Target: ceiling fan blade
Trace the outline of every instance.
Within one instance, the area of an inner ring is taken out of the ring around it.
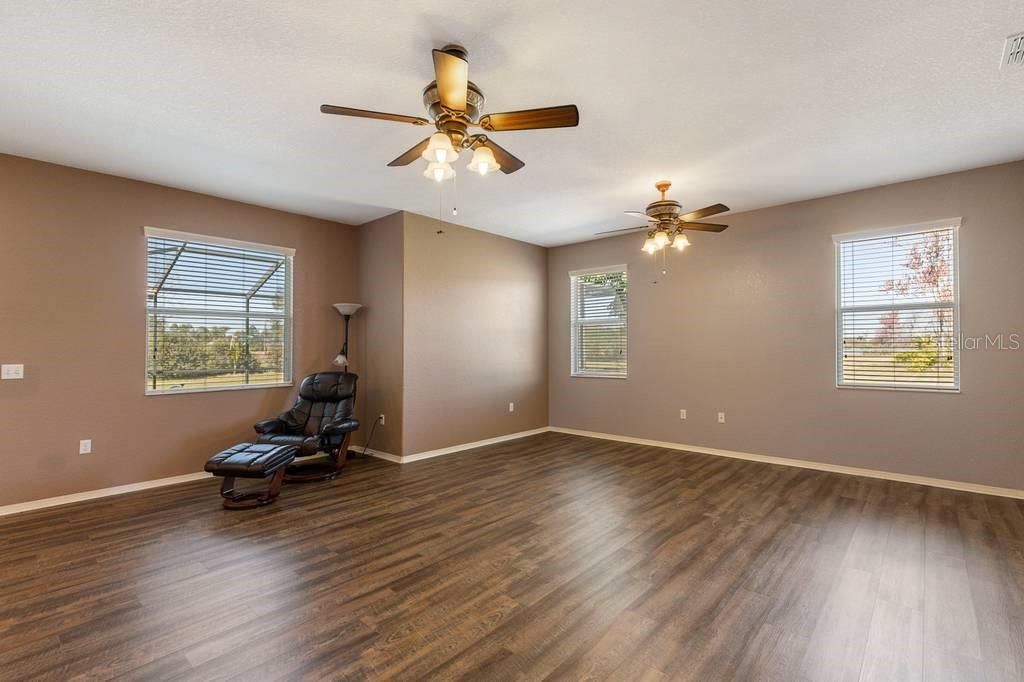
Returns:
[[[488,147],[493,153],[501,171],[506,174],[510,174],[515,172],[525,166],[525,163],[500,146],[488,138],[484,138],[480,143],[484,146]]]
[[[713,232],[723,232],[728,226],[723,224],[719,224],[696,222],[680,222],[679,227],[686,230],[704,231]]]
[[[559,106],[489,114],[484,116],[480,120],[479,125],[486,130],[493,131],[528,130],[533,129],[572,127],[579,125],[579,114],[576,105]]]
[[[683,215],[679,216],[679,220],[685,222],[698,220],[718,214],[726,212],[730,210],[726,205],[720,203],[687,213]]]
[[[320,108],[321,113],[385,120],[397,122],[410,123],[414,125],[426,125],[431,122],[424,118],[372,111],[324,104]]]
[[[624,233],[635,232],[643,230],[650,230],[652,226],[645,226],[641,227],[636,227],[619,229],[600,232],[595,234],[599,235],[618,233]]]
[[[433,60],[438,94],[441,105],[451,110],[462,112],[466,111],[468,81],[468,61],[446,51],[434,49],[433,54]]]
[[[386,165],[390,167],[405,166],[411,163],[420,157],[423,151],[427,148],[430,138],[428,137],[423,140],[395,159]]]
[[[624,211],[624,214],[645,219],[651,222],[658,222],[658,219],[649,216],[645,213],[641,211]]]

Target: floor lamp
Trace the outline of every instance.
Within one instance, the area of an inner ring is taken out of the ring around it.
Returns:
[[[344,319],[345,329],[344,343],[339,353],[335,358],[333,362],[336,366],[342,367],[346,371],[349,364],[348,355],[349,331],[349,323],[351,318],[362,306],[361,304],[349,303],[337,303],[332,305]]]

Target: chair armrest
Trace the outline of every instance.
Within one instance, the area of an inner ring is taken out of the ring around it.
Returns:
[[[254,425],[254,429],[258,434],[279,433],[283,432],[285,429],[285,422],[278,418],[274,418],[261,421]]]
[[[356,419],[349,418],[335,421],[328,423],[322,430],[322,434],[326,436],[339,435],[357,430],[360,426],[360,422]]]

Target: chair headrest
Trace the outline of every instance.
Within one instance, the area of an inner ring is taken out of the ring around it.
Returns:
[[[356,382],[358,378],[356,374],[345,372],[322,372],[305,377],[301,383],[299,390],[299,395],[302,399],[321,402],[337,402],[351,397],[355,393]]]

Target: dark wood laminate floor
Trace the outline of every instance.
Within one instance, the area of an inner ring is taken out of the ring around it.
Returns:
[[[371,459],[356,460],[337,482],[287,486],[277,504],[256,511],[222,511],[214,479],[0,519],[0,679],[329,679],[900,680],[1024,680],[1024,502],[658,449],[551,433],[404,466]]]

